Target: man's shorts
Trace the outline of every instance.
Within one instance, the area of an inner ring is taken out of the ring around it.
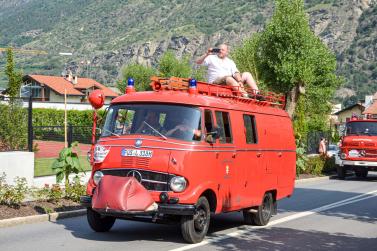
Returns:
[[[230,76],[222,76],[224,77],[220,77],[216,79],[211,83],[221,85],[226,85],[227,83],[226,84],[226,80],[228,77],[232,77]]]

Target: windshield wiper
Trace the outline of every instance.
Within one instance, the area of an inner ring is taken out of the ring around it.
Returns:
[[[142,122],[144,123],[151,129],[159,135],[165,140],[167,140],[167,137],[161,133],[156,129],[145,121]]]
[[[104,131],[110,133],[110,134],[115,136],[120,137],[120,135],[113,132],[109,130],[105,129],[103,129]]]

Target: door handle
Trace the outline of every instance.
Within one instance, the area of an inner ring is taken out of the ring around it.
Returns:
[[[258,152],[256,155],[257,157],[261,157],[262,155],[262,153]]]
[[[236,153],[233,153],[232,156],[232,158],[235,158],[236,157]]]
[[[278,155],[278,157],[282,157],[282,152],[279,152]]]

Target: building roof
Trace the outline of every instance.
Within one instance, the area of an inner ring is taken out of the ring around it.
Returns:
[[[70,81],[63,77],[56,76],[36,75],[27,75],[26,77],[30,78],[34,80],[39,83],[47,86],[59,94],[64,95],[65,89],[67,94],[68,95],[85,96],[80,90],[85,89],[101,89],[106,97],[116,97],[119,95],[112,90],[90,78],[77,78],[77,84],[74,84]]]
[[[363,113],[364,114],[371,114],[376,115],[377,113],[377,102],[374,102],[373,104],[366,109]]]
[[[338,115],[345,111],[353,109],[353,108],[358,106],[360,109],[361,110],[363,111],[365,108],[365,106],[359,103],[358,103],[351,105],[335,113],[334,114],[334,115]]]

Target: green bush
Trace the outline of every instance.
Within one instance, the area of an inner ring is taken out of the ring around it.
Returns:
[[[86,191],[86,186],[80,183],[80,180],[78,176],[76,176],[72,183],[67,187],[65,189],[65,198],[69,199],[75,202],[79,202],[80,200],[80,196],[85,195]]]
[[[38,200],[42,201],[46,200],[49,202],[58,202],[63,196],[63,191],[59,185],[58,184],[54,184],[50,186],[47,184],[45,184],[45,187],[41,189],[36,189],[36,191],[34,193],[34,197]],[[46,212],[49,210],[45,210]]]
[[[0,204],[3,204],[12,207],[19,208],[24,200],[26,196],[28,189],[26,179],[24,178],[17,177],[14,179],[15,185],[8,185],[5,180],[6,179],[6,175],[4,172],[0,177]]]
[[[172,51],[166,51],[168,52],[164,53],[159,62],[158,67],[159,75],[162,77],[170,77],[174,76],[177,77],[188,78],[192,77],[192,69],[189,61],[189,57],[185,56],[181,59],[176,58],[176,57]]]
[[[53,109],[35,108],[33,111],[33,131],[35,139],[45,139],[44,137],[48,136],[46,139],[50,139],[53,138],[57,140],[64,140],[64,130],[62,127],[64,124],[64,111],[62,110]],[[92,130],[88,127],[92,127],[93,121],[93,112],[90,110],[79,111],[77,110],[67,110],[67,116],[68,124],[74,126],[73,131],[74,139],[78,140],[83,143],[90,143]],[[98,114],[99,121],[100,123],[104,115],[104,110],[99,110]],[[61,126],[59,127],[52,127],[46,128],[46,126]]]
[[[149,85],[151,81],[150,78],[155,75],[156,75],[156,71],[154,68],[146,66],[139,64],[134,63],[129,65],[128,65],[123,68],[122,71],[123,80],[119,82],[118,82],[117,86],[119,90],[123,93],[125,92],[126,87],[128,78],[134,78],[135,88],[138,91],[151,90],[150,86]]]
[[[319,156],[308,157],[306,164],[306,168],[305,173],[310,174],[316,175],[320,175],[324,172],[323,171],[325,165],[325,161]]]
[[[27,111],[18,104],[14,103],[10,103],[12,104],[6,105],[0,104],[0,147],[6,150],[21,150],[26,149],[27,143]]]

